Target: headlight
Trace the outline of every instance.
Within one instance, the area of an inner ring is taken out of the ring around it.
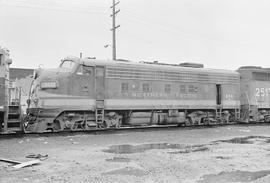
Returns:
[[[52,82],[41,82],[40,85],[41,89],[54,89],[58,87],[57,84],[57,82],[50,81]]]

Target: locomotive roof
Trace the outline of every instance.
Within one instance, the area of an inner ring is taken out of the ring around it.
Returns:
[[[270,68],[265,68],[258,66],[243,66],[239,68],[238,71],[251,72],[265,72],[269,73],[270,72]]]
[[[144,68],[148,68],[167,71],[181,71],[179,70],[185,71],[196,72],[222,74],[235,75],[239,75],[239,73],[235,71],[231,70],[218,69],[202,68],[195,68],[178,66],[170,65],[163,65],[153,64],[141,63],[129,61],[108,60],[104,60],[90,59],[86,58],[82,59],[75,57],[71,57],[73,58],[67,58],[64,60],[72,60],[79,63],[90,66],[100,65],[116,67],[121,67]]]

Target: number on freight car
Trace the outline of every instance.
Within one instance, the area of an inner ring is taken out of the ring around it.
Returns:
[[[262,96],[266,96],[270,95],[270,88],[256,88],[256,96],[258,97]]]

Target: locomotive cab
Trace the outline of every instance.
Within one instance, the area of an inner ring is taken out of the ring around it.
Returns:
[[[25,126],[27,131],[34,131],[41,132],[46,130],[51,129],[53,119],[52,116],[56,116],[60,114],[63,108],[68,108],[71,110],[75,110],[82,106],[83,104],[87,105],[87,101],[84,101],[84,96],[88,98],[93,94],[93,68],[90,66],[86,66],[81,62],[77,59],[72,59],[68,58],[63,60],[58,68],[54,69],[41,69],[35,70],[34,79],[31,85],[28,102],[27,115]],[[37,125],[38,121],[40,121],[42,125]]]

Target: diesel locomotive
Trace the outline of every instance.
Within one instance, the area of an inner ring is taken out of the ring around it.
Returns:
[[[69,57],[62,60],[60,66],[55,69],[40,69],[35,71],[31,88],[29,94],[27,114],[23,123],[25,132],[66,131],[98,129],[159,125],[198,125],[223,124],[252,119],[268,120],[269,98],[265,102],[261,102],[263,91],[268,97],[270,85],[263,85],[261,81],[252,82],[250,76],[256,68],[241,68],[237,71],[203,68],[202,64],[194,64],[186,63],[178,65],[163,64],[156,62],[143,62],[139,63],[123,60],[108,61],[84,58]],[[254,91],[258,92],[258,96],[252,96]],[[258,77],[263,77],[262,72],[258,72]]]
[[[241,76],[240,81],[240,87],[241,95],[240,95],[242,119],[247,122],[255,121],[256,122],[262,121],[263,122],[270,122],[270,116],[269,118],[270,110],[270,69],[266,68],[251,66],[246,66],[244,67],[240,67],[238,70]]]

